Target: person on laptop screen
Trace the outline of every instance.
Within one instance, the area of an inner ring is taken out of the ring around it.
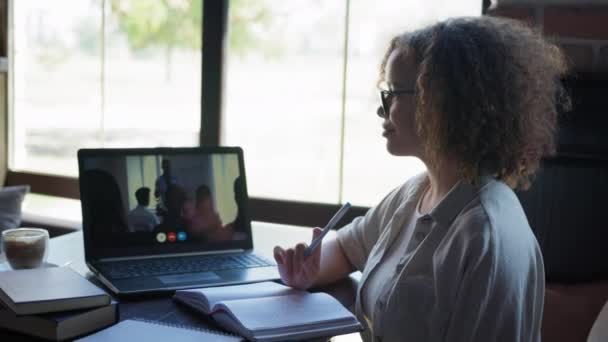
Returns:
[[[220,217],[214,206],[211,191],[207,185],[202,184],[198,186],[195,192],[195,197],[194,201],[187,201],[185,205],[186,217],[188,221],[188,226],[193,235],[198,236],[204,236],[210,240],[227,240],[232,238],[233,229],[232,226],[224,226]]]
[[[135,193],[137,204],[136,208],[135,208],[128,213],[129,232],[152,232],[154,229],[160,222],[157,216],[152,213],[148,208],[150,201],[150,188],[146,187],[140,187]]]
[[[155,190],[154,194],[157,201],[157,209],[159,216],[163,216],[167,210],[167,193],[171,185],[177,185],[179,184],[176,176],[173,174],[170,160],[164,157],[161,163],[162,173],[157,179],[155,183]]]
[[[566,71],[564,57],[557,47],[523,24],[513,20],[484,17],[450,19],[413,32],[404,33],[392,39],[380,66],[381,104],[378,111],[388,152],[394,156],[416,156],[426,164],[427,171],[409,180],[388,194],[379,204],[338,231],[337,238],[326,241],[308,258],[304,257],[305,243],[286,249],[275,247],[275,256],[283,281],[292,287],[306,289],[334,282],[357,270],[363,271],[358,291],[355,313],[367,325],[364,341],[540,341],[545,279],[541,251],[513,189],[526,189],[543,156],[554,152],[557,111],[569,104],[559,79]],[[377,169],[378,176],[382,178],[382,168]]]
[[[187,193],[185,188],[177,184],[172,184],[166,189],[165,196],[165,209],[161,223],[156,228],[157,231],[184,230],[187,228],[187,219],[184,213],[184,206],[187,200]]]
[[[107,236],[107,232],[116,233],[125,233],[129,231],[128,225],[120,189],[113,175],[107,171],[93,168],[85,171],[81,177],[82,181],[89,185],[88,200],[91,206],[97,208],[91,214],[92,229],[97,239],[102,239]]]

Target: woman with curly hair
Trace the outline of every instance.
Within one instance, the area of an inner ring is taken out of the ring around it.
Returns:
[[[542,157],[554,152],[557,111],[569,103],[559,80],[566,71],[564,59],[558,48],[524,25],[512,20],[481,17],[451,19],[414,32],[399,35],[391,41],[381,65],[381,105],[377,113],[383,120],[382,126],[388,152],[396,156],[416,156],[426,164],[427,171],[409,180],[388,194],[380,203],[339,231],[335,239],[328,239],[310,258],[303,257],[304,243],[288,249],[275,248],[275,256],[283,281],[291,286],[302,289],[328,284],[348,276],[352,271],[359,270],[363,273],[357,292],[356,315],[367,325],[364,341],[539,341],[544,298],[544,268],[539,247],[520,204],[513,190],[527,187]],[[317,227],[312,236],[320,234]]]

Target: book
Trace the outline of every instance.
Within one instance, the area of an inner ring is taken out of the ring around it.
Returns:
[[[200,342],[203,341],[226,342],[233,342],[242,341],[241,338],[223,333],[189,326],[177,325],[168,323],[135,319],[129,319],[121,322],[111,327],[75,341],[90,342],[103,342],[107,341],[120,342],[147,341],[145,342],[160,341]]]
[[[294,289],[274,282],[263,282],[251,284],[176,291],[173,298],[198,312],[209,315],[221,326],[227,330],[254,341],[276,341],[299,340],[320,337],[326,337],[350,333],[363,330],[362,326],[357,320],[355,316],[333,297],[325,293],[311,293]]]
[[[118,302],[113,302],[108,305],[91,309],[84,309],[60,312],[32,315],[18,316],[8,308],[0,307],[0,328],[50,340],[59,341],[74,338],[108,326],[114,324],[118,319]]]
[[[0,272],[0,300],[17,315],[26,315],[73,310],[109,305],[112,298],[102,290],[68,267],[50,267],[44,268],[29,269]]]

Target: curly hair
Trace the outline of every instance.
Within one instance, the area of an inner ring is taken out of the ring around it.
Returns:
[[[538,168],[542,157],[554,153],[558,112],[569,109],[570,101],[560,81],[567,71],[565,59],[559,48],[546,40],[536,31],[515,20],[483,16],[472,18],[457,18],[438,23],[420,30],[403,34],[392,39],[381,64],[380,82],[384,80],[387,61],[393,51],[397,51],[399,58],[413,57],[418,69],[416,81],[416,127],[423,144],[424,154],[430,167],[440,168],[441,161],[447,156],[456,156],[462,176],[475,184],[481,175],[489,173],[502,180],[514,189],[529,187],[530,179]]]

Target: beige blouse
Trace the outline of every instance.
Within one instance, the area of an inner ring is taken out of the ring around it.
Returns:
[[[402,260],[408,260],[411,254],[415,251],[416,245],[408,243],[412,238],[421,240],[426,236],[418,231],[418,236],[412,237],[417,222],[422,216],[416,208],[413,213],[406,223],[384,258],[382,262],[382,267],[376,267],[369,275],[365,284],[361,289],[362,310],[366,319],[367,323],[373,321],[373,315],[375,306],[377,299],[382,295],[383,285],[387,279],[391,279],[396,271],[403,267]]]
[[[361,322],[366,322],[362,302],[376,303],[373,308],[366,307],[368,326],[362,337],[367,341],[539,341],[544,295],[544,269],[540,250],[517,198],[511,189],[502,182],[486,177],[479,188],[461,180],[430,213],[419,218],[411,225],[407,225],[429,180],[425,172],[413,178],[384,198],[380,204],[338,231],[338,240],[350,262],[363,273],[357,294],[356,313]],[[387,256],[404,229],[410,230],[398,242],[407,245],[406,251],[413,251],[402,254],[397,265],[386,266]],[[370,282],[370,274],[383,267],[390,267],[383,282]],[[362,288],[378,297],[362,299]],[[370,291],[368,282],[378,288]]]

